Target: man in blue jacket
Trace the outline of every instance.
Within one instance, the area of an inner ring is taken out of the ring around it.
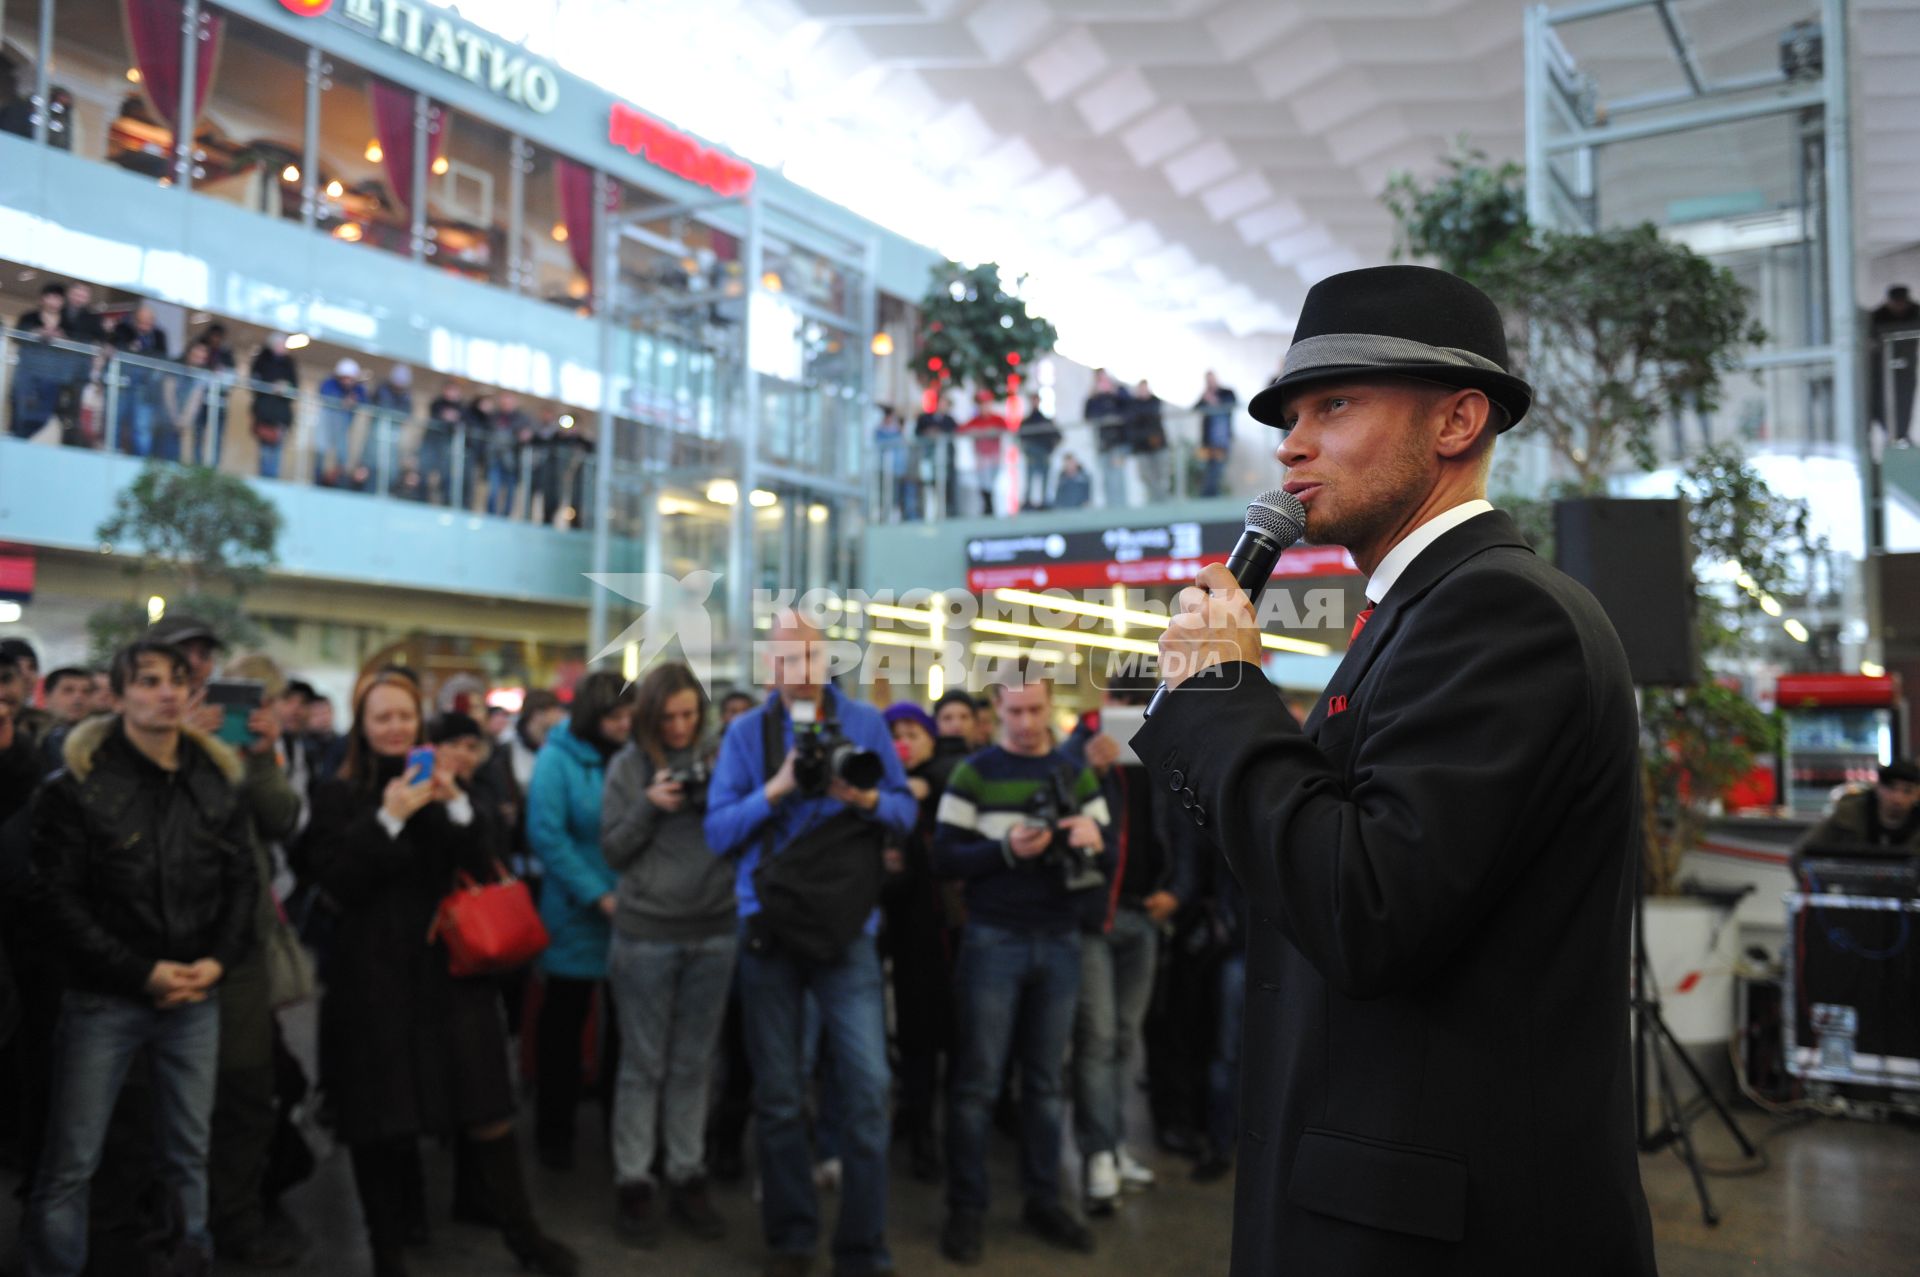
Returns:
[[[738,856],[737,900],[744,930],[739,976],[747,1050],[753,1074],[759,1164],[763,1181],[762,1222],[769,1251],[766,1277],[805,1277],[820,1233],[804,1107],[806,1087],[801,1050],[802,1001],[811,990],[822,1017],[845,1129],[841,1133],[844,1196],[832,1250],[835,1277],[893,1273],[885,1235],[889,1075],[886,1057],[882,971],[875,946],[877,912],[837,958],[820,962],[764,940],[750,922],[761,910],[753,877],[763,855],[776,855],[849,809],[902,837],[915,826],[918,809],[880,713],[830,685],[821,632],[797,618],[788,618],[773,630],[772,683],[767,701],[737,718],[725,735],[710,784],[705,836],[714,852]],[[793,718],[802,705],[824,720],[830,712],[851,744],[879,755],[884,770],[876,788],[858,789],[835,776],[822,795],[804,795],[796,778]],[[768,715],[776,716],[785,759],[769,776],[763,735]]]

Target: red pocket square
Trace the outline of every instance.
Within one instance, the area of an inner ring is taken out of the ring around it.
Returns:
[[[1349,707],[1348,697],[1344,695],[1336,695],[1330,697],[1328,701],[1327,718],[1346,712]]]

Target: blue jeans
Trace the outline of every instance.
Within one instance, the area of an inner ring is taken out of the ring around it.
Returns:
[[[270,444],[260,441],[257,446],[258,466],[260,477],[277,479],[280,475],[281,457],[284,444]]]
[[[133,1061],[143,1048],[151,1053],[161,1165],[182,1210],[186,1240],[212,1253],[207,1221],[208,1195],[207,1166],[219,1044],[218,994],[200,1003],[167,1010],[112,995],[70,991],[64,993],[53,1045],[52,1084],[46,1116],[46,1137],[25,1220],[26,1273],[31,1277],[69,1277],[83,1271],[87,1257],[90,1182],[98,1168],[114,1105]]]
[[[1244,952],[1237,952],[1223,960],[1219,972],[1218,1039],[1209,1072],[1208,1137],[1217,1156],[1230,1159],[1233,1155],[1237,1130],[1237,1095],[1245,1003],[1246,961]]]
[[[1159,935],[1155,924],[1136,908],[1117,908],[1110,932],[1083,937],[1081,956],[1082,981],[1074,1023],[1075,1137],[1081,1158],[1117,1150],[1124,1138],[1124,1099],[1131,1065],[1152,992]]]
[[[505,461],[495,460],[489,462],[487,468],[488,491],[486,509],[488,514],[504,517],[510,516],[517,482],[517,470],[511,467]]]
[[[620,1023],[621,1051],[612,1136],[617,1183],[650,1182],[657,1142],[663,1130],[668,1181],[680,1184],[703,1176],[708,1089],[735,962],[738,941],[734,935],[688,942],[659,942],[633,938],[615,931],[609,951],[608,976]]]
[[[1121,446],[1103,450],[1100,455],[1102,504],[1109,509],[1129,505],[1129,469],[1133,454],[1128,446]]]
[[[740,960],[742,1016],[753,1080],[759,1166],[763,1181],[762,1222],[766,1244],[776,1253],[812,1255],[819,1237],[819,1214],[806,1127],[802,1040],[804,995],[811,990],[821,1011],[841,1107],[842,1202],[832,1247],[835,1269],[855,1273],[892,1267],[885,1237],[886,1218],[889,1072],[886,1055],[882,974],[873,938],[865,935],[852,942],[838,962],[817,963],[771,948],[758,952],[743,944]]]
[[[318,482],[332,482],[348,465],[349,438],[354,418],[354,412],[342,409],[323,409],[319,412],[315,464],[315,477]]]
[[[1059,1196],[1058,1171],[1063,1131],[1063,1070],[1081,978],[1081,938],[1075,930],[1062,933],[1022,932],[976,922],[966,925],[955,972],[959,1040],[950,1081],[948,1136],[948,1204],[955,1211],[984,1212],[989,1202],[986,1157],[990,1112],[1003,1078],[1009,1053],[1018,1040],[1022,1082],[1021,1173],[1023,1195],[1028,1201],[1056,1202]]]

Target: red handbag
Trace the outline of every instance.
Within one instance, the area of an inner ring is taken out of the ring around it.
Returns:
[[[501,868],[499,880],[481,885],[463,871],[457,875],[456,886],[441,902],[427,941],[441,940],[447,949],[451,974],[458,978],[499,973],[525,965],[549,946],[550,938],[525,884]]]

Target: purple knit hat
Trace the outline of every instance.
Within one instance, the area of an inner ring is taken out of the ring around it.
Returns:
[[[903,720],[911,721],[925,730],[929,737],[937,740],[939,735],[936,723],[932,716],[919,704],[911,702],[900,702],[887,707],[883,712],[883,717],[890,729],[896,723]]]

